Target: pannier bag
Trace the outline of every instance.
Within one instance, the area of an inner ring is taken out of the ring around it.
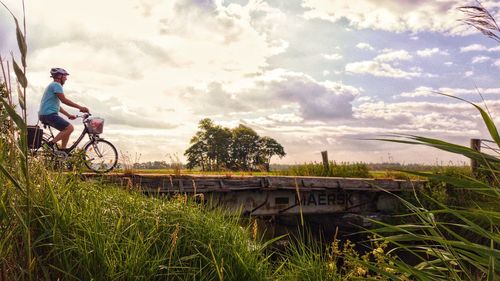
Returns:
[[[103,132],[104,120],[104,119],[98,117],[95,117],[87,119],[87,127],[90,134],[100,134]]]
[[[42,140],[43,132],[43,131],[39,126],[29,125],[27,126],[28,144],[28,145],[30,149],[36,149],[40,148]]]

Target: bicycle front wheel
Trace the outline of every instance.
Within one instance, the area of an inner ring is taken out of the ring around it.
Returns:
[[[105,140],[99,139],[88,144],[84,147],[85,155],[85,165],[91,170],[98,173],[105,173],[110,171],[116,166],[118,158],[118,154],[116,148],[109,142]]]

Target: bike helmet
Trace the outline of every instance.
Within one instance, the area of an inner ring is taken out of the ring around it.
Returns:
[[[65,69],[61,68],[52,68],[50,71],[51,77],[54,77],[56,75],[69,75],[69,74]]]

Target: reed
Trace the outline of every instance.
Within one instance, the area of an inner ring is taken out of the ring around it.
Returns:
[[[280,171],[279,174],[291,176],[308,176],[331,177],[340,177],[363,178],[370,178],[371,176],[367,165],[363,163],[347,163],[343,162],[338,164],[332,160],[326,168],[322,163],[317,163],[315,162],[291,166],[288,170],[284,171]]]
[[[33,178],[33,220],[31,226],[33,240],[32,251],[35,257],[32,267],[35,280],[127,280],[134,278],[145,280],[214,280],[223,277],[227,280],[265,280],[270,274],[270,264],[263,256],[263,249],[250,235],[251,231],[239,225],[238,217],[231,216],[220,210],[206,211],[203,206],[183,197],[168,199],[147,198],[142,195],[99,183],[82,182],[77,176],[47,173]],[[0,205],[0,252],[2,257],[0,261],[6,281],[23,279],[23,252],[18,244],[9,242],[18,240],[26,230],[16,214],[25,212],[26,205],[19,203],[19,195],[11,185],[2,190]]]

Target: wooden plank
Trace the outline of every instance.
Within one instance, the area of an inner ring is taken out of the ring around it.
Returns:
[[[185,175],[181,176],[171,175],[134,175],[128,176],[117,174],[104,175],[84,174],[83,179],[96,178],[107,182],[119,184],[123,182],[123,178],[131,178],[127,184],[144,186],[156,188],[161,187],[162,190],[167,190],[184,192],[195,188],[200,191],[207,190],[211,191],[224,190],[242,190],[246,189],[251,190],[258,189],[269,190],[286,189],[315,190],[328,189],[363,190],[377,192],[383,189],[393,191],[423,187],[426,181],[413,181],[382,179],[348,178],[304,177],[277,176],[259,177],[247,177],[203,176],[191,176]]]

